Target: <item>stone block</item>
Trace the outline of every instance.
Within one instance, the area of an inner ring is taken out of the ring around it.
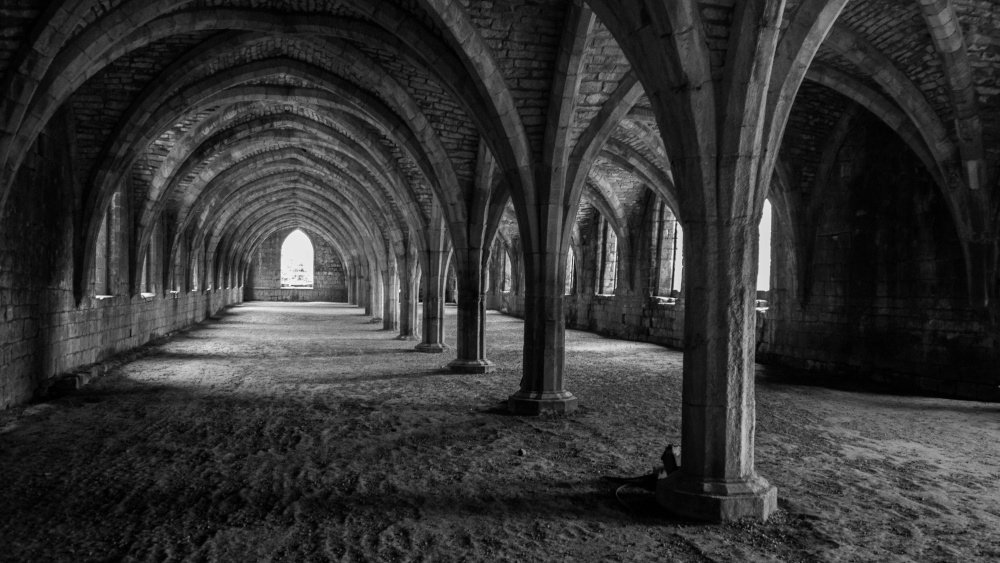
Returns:
[[[714,482],[687,481],[682,469],[669,475],[662,474],[657,483],[656,497],[659,503],[671,513],[682,518],[716,522],[726,522],[747,519],[766,521],[777,508],[777,489],[760,476],[754,475],[747,480],[729,483]]]
[[[514,415],[535,416],[549,414],[564,414],[576,410],[578,403],[577,398],[567,391],[555,393],[530,393],[519,391],[508,398],[508,410]]]

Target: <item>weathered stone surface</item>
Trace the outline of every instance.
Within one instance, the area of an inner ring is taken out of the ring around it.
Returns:
[[[761,477],[754,475],[743,481],[735,483],[706,483],[697,480],[692,483],[685,482],[683,470],[658,479],[656,495],[658,502],[671,513],[678,517],[719,522],[744,519],[765,520],[777,509],[777,489]]]
[[[487,307],[525,318],[520,384],[507,405],[516,414],[563,413],[577,407],[564,344],[566,327],[684,348],[684,476],[660,495],[686,515],[711,519],[766,518],[774,504],[774,491],[755,475],[753,360],[838,374],[956,397],[999,400],[1000,225],[996,214],[1000,153],[1000,13],[995,0],[658,2],[523,0],[125,2],[0,0],[0,408],[26,402],[61,373],[68,388],[86,383],[76,370],[218,313],[243,299],[348,301],[390,338],[420,341],[419,352],[454,352],[453,371],[486,374],[492,370],[483,324]],[[295,228],[313,237],[317,265],[314,289],[281,290],[276,277],[279,242]],[[756,230],[767,197],[775,210],[770,290],[755,288]],[[445,303],[458,305],[456,342],[445,344]]]
[[[567,391],[555,392],[543,392],[537,393],[520,391],[508,397],[507,406],[511,414],[532,416],[543,415],[554,415],[570,413],[578,408],[578,399]]]

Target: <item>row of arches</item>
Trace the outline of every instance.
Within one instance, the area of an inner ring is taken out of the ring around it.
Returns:
[[[649,273],[648,292],[652,297],[677,298],[682,293],[684,245],[683,226],[670,209],[664,202],[657,200],[651,211],[648,238]],[[607,220],[598,210],[595,224],[592,228],[598,241],[592,249],[596,256],[591,258],[597,273],[593,293],[597,295],[614,295],[618,287],[620,240]],[[766,299],[766,294],[770,288],[772,211],[770,202],[765,200],[758,228],[758,254],[756,290],[760,299]],[[493,245],[501,263],[497,279],[488,278],[487,289],[492,290],[497,289],[501,292],[509,292],[513,286],[511,279],[513,268],[510,256],[517,251],[510,241],[517,238],[516,231],[501,229],[498,236],[505,237],[503,243]],[[577,256],[586,251],[583,244],[573,244],[568,249],[566,256],[566,267],[565,296],[588,290],[578,286],[584,261]],[[455,276],[453,268],[449,273],[450,278]]]
[[[571,411],[577,403],[565,380],[563,338],[572,296],[684,298],[686,448],[699,454],[670,492],[710,510],[712,492],[766,516],[775,495],[753,469],[753,363],[755,352],[759,223],[771,197],[780,240],[787,357],[818,356],[807,319],[884,318],[854,312],[854,303],[886,304],[888,291],[909,296],[932,293],[927,280],[911,284],[850,272],[848,305],[838,284],[835,261],[847,254],[859,263],[885,256],[881,249],[839,248],[822,225],[830,201],[883,213],[875,201],[842,188],[852,166],[865,167],[850,146],[872,119],[882,122],[905,157],[895,171],[918,167],[944,201],[954,238],[918,258],[927,271],[959,270],[970,304],[983,308],[996,293],[997,234],[991,183],[997,166],[988,162],[980,108],[997,96],[974,88],[995,79],[994,64],[966,47],[961,22],[990,37],[978,8],[941,2],[891,3],[892,17],[870,22],[872,0],[755,1],[719,5],[694,2],[566,2],[493,4],[442,0],[318,3],[272,1],[265,12],[234,1],[65,0],[35,5],[24,25],[13,23],[3,36],[19,38],[0,61],[0,208],[16,221],[18,212],[65,203],[66,240],[47,240],[59,257],[59,271],[40,283],[58,296],[24,300],[59,304],[52,318],[73,317],[113,332],[122,343],[64,354],[79,360],[134,343],[114,320],[144,307],[181,322],[241,299],[254,256],[275,233],[304,228],[335,251],[346,273],[347,296],[404,338],[415,338],[418,301],[423,301],[421,351],[442,351],[443,289],[453,268],[460,311],[454,370],[488,370],[482,326],[489,261],[502,264],[499,280],[517,293],[525,323],[522,379],[507,405],[518,414]],[[30,200],[39,177],[59,186],[57,203]],[[910,39],[939,64],[912,64]],[[838,222],[860,232],[883,233],[879,226],[844,218]],[[71,163],[63,169],[42,170],[51,159]],[[509,255],[496,261],[498,238]],[[938,258],[959,255],[960,265]],[[830,305],[818,314],[803,308]]]

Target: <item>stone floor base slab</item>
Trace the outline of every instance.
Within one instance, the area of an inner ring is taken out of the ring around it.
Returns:
[[[560,414],[574,411],[578,405],[578,399],[570,393],[565,391],[557,393],[530,393],[519,391],[508,398],[508,409],[512,414],[519,415],[534,416],[544,414]]]
[[[395,338],[395,340],[404,341],[416,341],[420,339],[417,336],[413,335],[400,335]]]
[[[765,479],[755,474],[745,481],[731,482],[718,482],[686,481],[682,470],[658,479],[656,497],[659,503],[671,513],[679,517],[716,522],[734,521],[747,518],[761,521],[765,521],[777,508],[777,489]]]
[[[457,373],[480,374],[491,373],[495,371],[495,365],[491,362],[487,360],[469,360],[457,359],[447,364],[450,370]]]
[[[441,343],[420,343],[415,348],[416,351],[426,353],[441,353],[448,349],[448,345]]]

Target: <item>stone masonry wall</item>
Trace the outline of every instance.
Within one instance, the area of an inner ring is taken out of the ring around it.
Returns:
[[[123,279],[125,252],[117,253],[118,264],[110,263],[112,298],[95,299],[92,282],[81,303],[77,305],[73,290],[74,221],[79,221],[73,210],[80,196],[72,177],[71,148],[67,146],[66,115],[57,116],[39,139],[18,175],[0,221],[0,409],[24,403],[44,389],[54,376],[107,358],[112,355],[141,345],[154,338],[197,322],[242,299],[241,288],[179,294],[156,294],[151,297],[129,297]]]
[[[281,248],[286,238],[294,229],[286,229],[273,234],[265,240],[254,256],[247,283],[245,300],[274,301],[313,301],[346,302],[348,298],[348,291],[344,267],[334,248],[314,233],[303,229],[309,237],[314,249],[313,289],[281,289]]]
[[[678,348],[683,347],[683,300],[674,301],[655,297],[594,295],[577,294],[566,296],[565,307],[568,328],[585,330],[615,338],[653,343]]]
[[[612,337],[655,343],[680,348],[683,344],[683,300],[677,300],[628,294],[614,295],[595,295],[597,254],[596,237],[589,237],[585,243],[575,249],[577,274],[576,293],[565,296],[564,308],[567,328],[586,330]],[[501,276],[501,258],[507,250],[499,241],[494,247],[488,267],[490,281],[485,298],[486,308],[503,312],[522,319],[524,315],[523,283],[514,285],[514,291],[501,291],[499,280]],[[518,249],[510,253],[514,270],[519,269],[520,254]]]
[[[769,308],[757,312],[757,358],[760,362],[873,381],[944,395],[1000,402],[1000,342],[996,309],[973,308],[966,302],[963,254],[944,198],[921,164],[889,130],[869,116],[854,127],[841,151],[821,204],[822,213],[813,250],[792,248],[787,226],[775,222],[772,237],[771,289],[767,297]],[[620,289],[615,295],[595,295],[597,248],[587,233],[577,251],[577,292],[565,297],[566,328],[582,329],[613,337],[683,347],[683,302],[646,296],[643,287],[636,296]],[[487,307],[523,318],[523,297],[519,291],[499,292],[493,283],[487,295]],[[800,280],[792,256],[813,256]],[[490,277],[497,276],[497,267],[491,263]]]
[[[644,298],[631,296],[583,295],[566,295],[565,304],[566,328],[590,331],[610,337],[658,344],[678,348],[683,347],[683,319],[684,311],[683,300],[673,302],[659,298]],[[519,318],[524,317],[524,300],[522,295],[512,292],[488,292],[486,308],[503,312]]]
[[[870,120],[856,128],[843,147],[823,201],[821,218],[807,280],[796,280],[787,262],[789,240],[783,229],[774,230],[772,291],[762,340],[758,345],[758,361],[836,374],[848,375],[947,395],[984,400],[1000,400],[997,366],[999,355],[995,312],[971,307],[966,303],[963,255],[943,197],[917,161],[885,127]]]

